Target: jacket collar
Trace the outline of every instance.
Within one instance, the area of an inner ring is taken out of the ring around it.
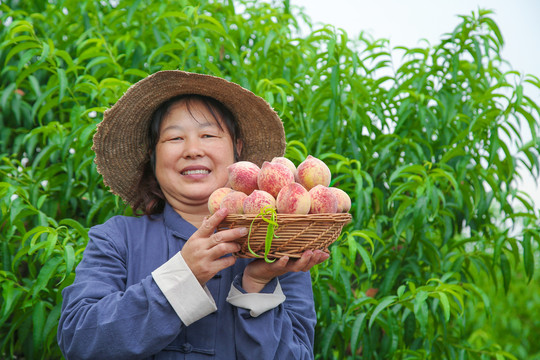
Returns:
[[[171,230],[174,236],[179,237],[187,241],[191,236],[197,229],[195,226],[188,222],[184,219],[167,203],[166,204],[163,213],[164,222],[165,226]]]

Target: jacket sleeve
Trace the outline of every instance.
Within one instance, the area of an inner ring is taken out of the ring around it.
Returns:
[[[250,309],[235,307],[235,337],[237,341],[237,359],[313,359],[314,330],[316,322],[316,318],[310,274],[306,272],[289,273],[279,277],[279,283],[285,296],[286,300],[278,306],[255,317],[250,314]],[[241,275],[238,275],[232,284],[239,290],[245,292],[241,287]],[[272,292],[276,285],[275,281],[268,284],[262,292]]]
[[[108,229],[107,233],[101,231],[102,227],[93,227],[89,233],[90,239],[84,253],[83,259],[77,268],[74,283],[63,290],[63,301],[57,336],[59,345],[66,359],[137,359],[147,357],[158,352],[174,340],[184,326],[150,274],[135,285],[126,287],[127,272],[126,259],[127,250],[121,234]]]

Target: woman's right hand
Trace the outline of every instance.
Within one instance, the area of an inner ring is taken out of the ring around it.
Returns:
[[[182,257],[197,279],[202,286],[221,270],[233,265],[236,261],[236,257],[227,255],[239,251],[241,247],[234,240],[246,235],[248,231],[247,228],[236,228],[215,232],[216,228],[227,215],[228,213],[227,209],[220,209],[211,216],[205,219],[200,227],[190,238],[181,250]]]

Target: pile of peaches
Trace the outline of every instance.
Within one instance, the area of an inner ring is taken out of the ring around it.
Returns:
[[[258,214],[264,209],[269,207],[282,214],[302,214],[347,213],[351,207],[351,200],[347,193],[336,187],[330,187],[331,171],[323,161],[315,157],[310,155],[296,167],[292,161],[284,157],[275,157],[270,162],[266,161],[260,166],[248,161],[240,161],[228,166],[228,182],[227,187],[220,188],[214,191],[209,198],[208,205],[211,214],[221,208],[227,208],[230,214]]]

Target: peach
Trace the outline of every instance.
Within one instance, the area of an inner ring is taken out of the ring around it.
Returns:
[[[266,191],[260,190],[254,190],[251,194],[244,199],[243,204],[243,212],[246,214],[258,214],[265,207],[270,207],[276,210],[276,201],[274,197]]]
[[[248,196],[244,192],[238,191],[232,191],[227,194],[223,199],[220,204],[220,208],[226,208],[229,210],[229,214],[243,214],[243,203],[244,199]]]
[[[296,167],[294,163],[289,159],[285,157],[274,157],[271,161],[271,163],[280,163],[288,167],[294,175],[296,172]]]
[[[257,183],[257,179],[260,168],[255,164],[251,162],[247,161],[240,161],[228,166],[228,185],[234,190],[243,192],[247,195],[251,194],[252,190],[258,189]]]
[[[331,179],[331,174],[330,170],[326,164],[318,158],[309,155],[297,168],[297,181],[302,185],[308,190],[310,190],[317,185],[322,185],[328,187],[330,183]]]
[[[287,185],[282,188],[277,197],[276,202],[277,213],[290,214],[308,214],[310,210],[311,203],[311,199],[309,193],[303,186],[298,183],[294,182]]]
[[[338,201],[337,197],[332,190],[328,187],[321,185],[317,185],[310,190],[309,189],[309,193],[311,200],[310,214],[332,213],[336,213],[338,208]]]
[[[262,166],[258,175],[258,179],[257,183],[260,190],[264,190],[270,194],[274,197],[277,197],[278,193],[284,186],[294,182],[294,175],[292,171],[286,166],[282,164],[278,163],[274,163],[265,161]]]
[[[208,206],[210,213],[210,214],[214,214],[220,207],[220,204],[224,197],[233,190],[234,189],[232,189],[228,187],[223,187],[215,190],[210,196],[208,200]]]
[[[349,211],[351,207],[351,199],[348,194],[344,191],[336,187],[330,187],[330,188],[334,193],[336,196],[338,200],[338,205],[337,212],[340,213],[344,213],[349,212]]]

